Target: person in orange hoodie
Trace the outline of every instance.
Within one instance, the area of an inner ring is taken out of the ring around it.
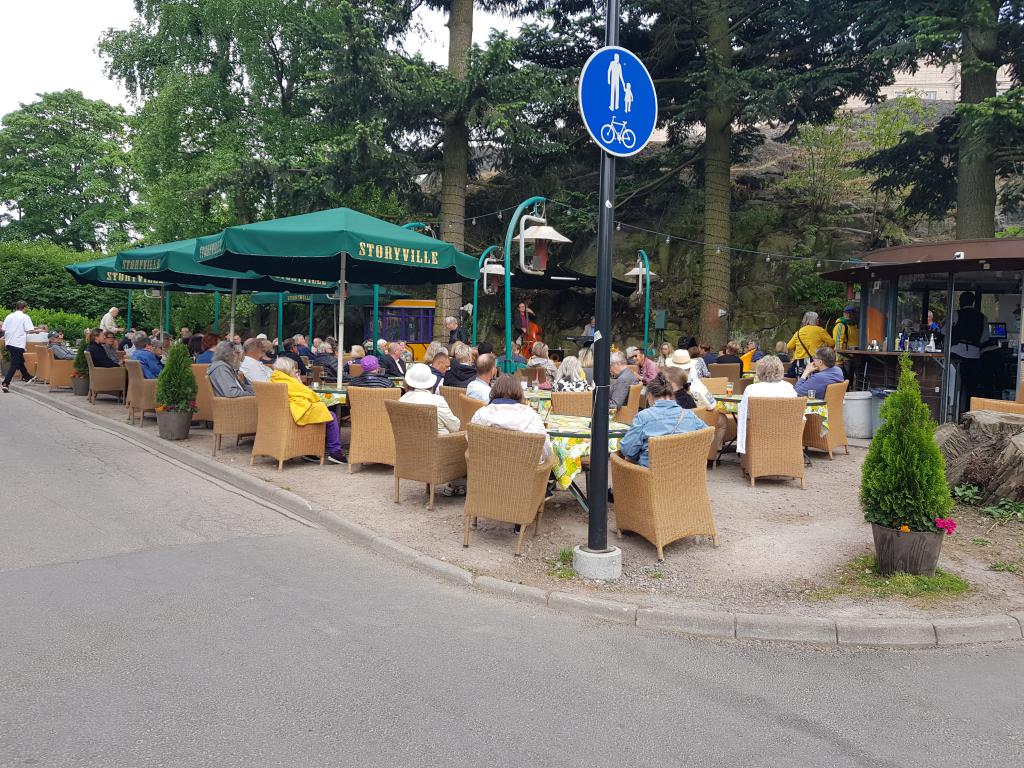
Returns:
[[[294,360],[282,356],[275,360],[269,382],[286,384],[288,391],[289,409],[294,422],[299,426],[326,423],[326,439],[327,461],[336,464],[344,464],[348,461],[341,448],[340,431],[337,418],[310,388],[301,383],[298,378],[298,367]]]

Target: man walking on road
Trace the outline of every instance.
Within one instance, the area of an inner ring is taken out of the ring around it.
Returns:
[[[27,383],[33,381],[24,364],[24,356],[27,338],[28,334],[39,332],[25,311],[28,303],[20,299],[16,304],[15,311],[7,315],[3,321],[4,337],[7,349],[10,355],[10,367],[0,386],[4,393],[9,392],[9,387],[15,372],[20,372],[23,380]]]

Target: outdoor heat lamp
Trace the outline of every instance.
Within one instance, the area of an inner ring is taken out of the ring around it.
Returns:
[[[541,275],[547,270],[550,243],[554,242],[563,243],[571,243],[572,241],[547,224],[546,219],[535,216],[523,215],[519,221],[520,233],[516,239],[519,243],[520,251],[520,265],[522,270],[528,274]],[[534,246],[533,260],[529,267],[525,262],[525,246],[526,242],[532,242]],[[524,228],[528,221],[532,226]]]
[[[503,264],[496,258],[488,257],[485,261],[480,271],[484,281],[484,293],[487,295],[493,295],[497,294],[502,281],[506,273]]]

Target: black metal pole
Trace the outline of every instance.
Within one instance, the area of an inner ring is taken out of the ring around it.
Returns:
[[[608,445],[612,286],[613,243],[615,192],[615,157],[602,151],[600,166],[598,252],[595,317],[600,338],[595,342],[594,369],[595,389],[591,449],[591,469],[588,487],[588,550],[598,552],[608,551],[607,497],[608,481]],[[608,0],[606,8],[606,46],[618,45],[620,0]]]

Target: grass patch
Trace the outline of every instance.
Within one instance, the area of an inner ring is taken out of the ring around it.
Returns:
[[[989,567],[990,570],[998,572],[1015,573],[1019,573],[1021,569],[1019,565],[1015,563],[998,562],[996,563],[992,563]]]
[[[969,582],[956,575],[937,568],[934,577],[918,576],[900,573],[885,577],[879,575],[876,570],[876,559],[874,555],[865,555],[852,559],[838,576],[836,585],[821,588],[804,593],[804,599],[813,602],[822,602],[843,596],[854,598],[909,598],[924,601],[937,600],[962,594],[970,589]]]
[[[991,540],[986,538],[971,538],[970,543],[977,546],[986,547],[991,545]]]
[[[648,574],[649,578],[656,580],[662,580],[665,578],[665,574],[660,571],[653,571]]]
[[[548,561],[548,576],[564,580],[572,580],[578,578],[578,574],[573,567],[573,550],[570,548],[562,548],[559,553],[558,559],[553,561]]]

